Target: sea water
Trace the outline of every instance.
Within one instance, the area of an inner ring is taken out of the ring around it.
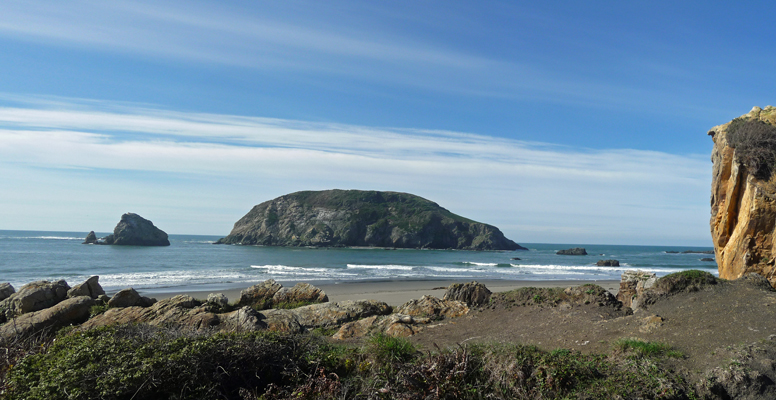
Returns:
[[[687,269],[698,269],[718,274],[715,262],[700,261],[714,255],[682,252],[714,250],[710,247],[640,246],[521,243],[528,251],[481,251],[360,248],[296,248],[230,245],[213,245],[220,236],[169,235],[170,247],[154,247],[82,245],[87,232],[0,231],[0,282],[9,282],[16,288],[31,281],[64,279],[71,285],[81,282],[93,275],[100,275],[100,284],[109,292],[128,287],[149,290],[216,290],[241,285],[246,286],[271,278],[281,282],[336,283],[354,281],[411,280],[618,280],[624,270],[635,269],[653,272],[660,276]],[[589,256],[555,255],[556,251],[571,247],[585,247]],[[604,259],[619,259],[620,267],[598,267],[595,262]]]

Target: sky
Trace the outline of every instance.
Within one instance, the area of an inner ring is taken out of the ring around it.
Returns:
[[[758,107],[775,104],[776,80],[769,78],[776,63],[774,2],[672,2],[372,1],[3,1],[0,5],[0,229],[110,232],[124,212],[137,212],[168,233],[223,235],[254,205],[297,190],[356,189],[408,192],[427,198],[460,215],[496,226],[517,243],[628,244],[712,246],[709,231],[712,142],[706,131]]]

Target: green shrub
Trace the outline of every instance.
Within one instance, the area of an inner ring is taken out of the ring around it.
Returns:
[[[657,280],[654,287],[659,290],[666,293],[671,293],[686,290],[691,291],[695,291],[710,285],[716,285],[719,281],[715,276],[707,272],[698,270],[686,270],[667,275]]]
[[[662,356],[663,355],[674,358],[682,358],[682,353],[672,349],[670,345],[658,342],[650,342],[637,339],[621,339],[614,343],[616,347],[623,351],[632,351],[641,356],[647,357]]]
[[[417,352],[416,348],[406,339],[394,337],[381,333],[370,337],[368,341],[368,347],[367,351],[374,356],[377,361],[382,363],[401,362],[410,361]]]
[[[728,141],[731,147],[735,148],[735,154],[738,160],[757,178],[763,180],[769,180],[776,164],[776,127],[760,120],[742,117],[734,119],[727,128],[727,135]]]

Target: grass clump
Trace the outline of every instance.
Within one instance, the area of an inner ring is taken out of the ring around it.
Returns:
[[[657,280],[655,284],[655,288],[664,293],[670,293],[684,291],[696,291],[706,286],[712,285],[716,285],[720,280],[708,272],[697,270],[686,270],[667,275]]]
[[[374,356],[380,362],[386,363],[395,362],[406,362],[412,359],[418,351],[406,338],[394,337],[381,333],[379,333],[370,337],[368,341],[368,352]]]
[[[650,342],[637,339],[627,339],[623,338],[615,342],[615,347],[624,352],[633,352],[642,357],[649,357],[666,356],[672,358],[682,358],[682,353],[673,349],[669,345],[658,342]]]
[[[729,144],[734,148],[736,157],[756,178],[767,181],[771,178],[776,162],[776,127],[758,119],[741,117],[733,120],[727,128],[727,136]]]

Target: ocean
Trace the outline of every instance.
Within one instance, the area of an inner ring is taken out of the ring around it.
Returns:
[[[529,251],[480,251],[353,248],[295,248],[225,245],[212,245],[221,236],[169,235],[171,247],[102,246],[81,244],[88,232],[0,231],[0,282],[9,282],[16,288],[31,281],[64,279],[72,286],[94,275],[100,275],[100,284],[109,292],[129,287],[147,291],[219,290],[250,285],[272,278],[282,283],[306,282],[335,283],[356,281],[405,280],[528,280],[533,281],[556,280],[619,280],[623,270],[636,269],[654,272],[659,276],[687,269],[700,269],[717,275],[716,263],[699,260],[713,255],[681,252],[714,250],[710,247],[643,246],[521,243]],[[555,251],[572,247],[585,247],[589,256],[556,256]],[[597,267],[596,262],[601,259],[615,259],[620,261],[620,267]],[[97,233],[100,238],[108,233]]]

